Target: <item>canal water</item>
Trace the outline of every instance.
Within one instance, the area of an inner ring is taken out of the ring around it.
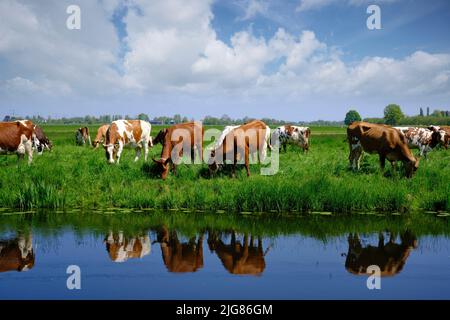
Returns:
[[[228,214],[131,212],[112,212],[35,213],[20,213],[4,212],[0,216],[0,299],[411,299],[450,299],[450,225],[448,217],[438,217],[425,213],[405,217],[372,215],[330,216],[314,215],[282,216],[249,216]],[[376,266],[380,274],[379,280],[367,273],[368,266]],[[80,285],[80,289],[68,289],[68,282],[70,287]]]

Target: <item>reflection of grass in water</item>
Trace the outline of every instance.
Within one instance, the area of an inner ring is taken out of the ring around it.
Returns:
[[[0,184],[0,206],[28,209],[39,208],[69,208],[73,207],[96,208],[114,207],[175,209],[186,208],[190,210],[200,209],[210,211],[222,210],[236,212],[246,211],[255,212],[327,211],[340,212],[365,211],[401,212],[417,210],[450,210],[450,171],[448,151],[442,150],[430,152],[428,161],[422,160],[417,176],[410,180],[402,178],[402,172],[393,173],[388,163],[386,174],[382,174],[378,167],[378,156],[365,154],[360,172],[352,172],[348,167],[348,145],[344,140],[345,132],[343,128],[313,128],[310,153],[304,154],[294,147],[289,145],[287,153],[281,152],[280,172],[274,176],[259,176],[259,165],[251,165],[252,176],[247,178],[242,165],[238,169],[236,179],[231,179],[227,170],[210,179],[206,165],[178,166],[178,176],[170,175],[167,181],[162,181],[158,178],[152,161],[133,163],[134,151],[125,149],[120,166],[107,165],[102,147],[95,151],[88,147],[75,147],[74,142],[75,126],[52,126],[45,129],[55,146],[53,152],[35,157],[35,161],[30,167],[24,162],[17,166],[16,157],[1,157]],[[158,145],[150,151],[150,157],[158,157],[162,147]],[[152,136],[161,128],[154,126]],[[91,135],[96,131],[92,126]],[[323,134],[314,136],[314,132]]]
[[[430,214],[417,214],[402,216],[348,215],[298,215],[289,217],[277,215],[239,215],[223,213],[217,214],[190,214],[175,212],[128,213],[104,214],[92,214],[88,213],[66,214],[41,212],[33,215],[22,215],[0,216],[0,232],[15,230],[27,231],[31,228],[36,231],[49,236],[54,235],[66,228],[72,229],[78,234],[93,233],[103,237],[110,231],[122,231],[126,234],[132,235],[141,234],[151,229],[156,229],[163,225],[171,229],[177,229],[182,235],[191,236],[208,230],[225,231],[231,231],[269,237],[273,236],[293,234],[300,234],[325,240],[330,237],[355,233],[366,234],[387,231],[401,233],[408,230],[417,236],[428,235],[443,235],[450,236],[450,220],[446,218],[437,218]]]

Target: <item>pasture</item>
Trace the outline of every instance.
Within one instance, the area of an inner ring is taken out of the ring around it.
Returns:
[[[75,131],[79,126],[62,126],[43,126],[44,131],[53,143],[54,149],[39,156],[35,154],[33,164],[29,167],[24,160],[18,165],[16,156],[0,156],[0,207],[17,208],[23,210],[46,208],[63,210],[73,208],[144,208],[218,212],[329,212],[374,212],[450,211],[450,151],[440,149],[430,153],[427,160],[422,159],[417,174],[411,179],[404,179],[401,170],[393,172],[388,164],[384,173],[379,170],[378,155],[364,155],[360,172],[350,171],[348,164],[348,145],[346,141],[345,128],[312,127],[311,146],[307,155],[294,146],[289,146],[286,153],[280,152],[280,170],[275,176],[260,176],[259,165],[251,165],[251,177],[247,178],[243,166],[238,169],[236,179],[231,179],[228,171],[211,178],[208,173],[207,165],[179,165],[177,177],[170,174],[167,180],[163,181],[154,174],[151,157],[159,158],[161,145],[151,148],[148,162],[144,164],[143,158],[134,164],[134,150],[125,149],[119,166],[107,164],[103,148],[81,147],[75,145]],[[97,126],[89,126],[91,138],[95,137]],[[160,126],[152,126],[152,138],[160,130]]]

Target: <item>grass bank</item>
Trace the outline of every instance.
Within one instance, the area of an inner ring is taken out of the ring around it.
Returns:
[[[288,148],[288,152],[280,154],[280,170],[275,176],[260,176],[258,164],[251,167],[252,176],[247,178],[243,169],[238,171],[236,179],[231,179],[226,173],[210,179],[205,165],[180,165],[176,177],[172,175],[164,182],[152,174],[152,161],[133,163],[134,151],[125,149],[120,165],[107,165],[103,149],[94,150],[88,147],[77,147],[74,143],[75,126],[51,126],[43,128],[55,145],[54,150],[41,156],[35,156],[35,160],[30,167],[24,162],[18,165],[16,157],[0,156],[0,207],[18,208],[24,210],[40,208],[58,209],[79,207],[86,208],[120,207],[125,208],[183,209],[212,211],[223,210],[227,212],[302,212],[321,211],[344,212],[366,211],[389,212],[405,212],[419,210],[450,211],[450,151],[440,150],[430,152],[428,160],[421,161],[420,167],[413,179],[404,179],[401,174],[395,174],[388,169],[385,175],[379,171],[378,156],[364,156],[361,172],[355,173],[348,169],[348,146],[345,141],[345,128],[312,128],[312,145],[309,153],[305,155],[293,147]],[[151,149],[151,156],[160,156],[161,146]],[[156,134],[160,127],[154,127],[152,135]],[[91,127],[93,137],[96,128]]]

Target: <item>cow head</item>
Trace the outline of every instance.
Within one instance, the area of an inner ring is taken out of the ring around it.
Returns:
[[[164,181],[167,177],[169,172],[169,166],[170,158],[166,159],[160,158],[161,159],[156,159],[152,158],[153,162],[154,161],[160,171],[161,177]]]
[[[431,126],[427,128],[432,132],[430,147],[433,148],[437,146],[439,144],[445,145],[445,131],[440,129],[440,127],[436,126]]]
[[[406,177],[408,178],[412,178],[412,177],[419,167],[419,158],[415,157],[414,160],[407,162],[405,166],[406,173]]]
[[[209,173],[212,174],[216,173],[219,169],[219,166],[215,160],[216,152],[215,150],[212,150],[210,156],[210,160],[209,158],[208,163]]]
[[[114,164],[117,153],[117,145],[111,144],[103,144],[103,146],[105,150],[106,160],[107,158],[108,163],[113,164]]]

